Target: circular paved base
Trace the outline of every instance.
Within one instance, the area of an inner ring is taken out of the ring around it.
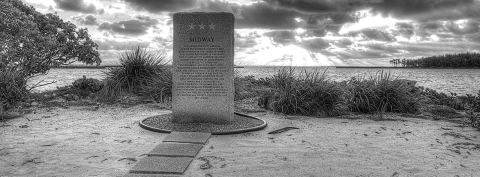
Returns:
[[[213,135],[218,135],[235,134],[253,131],[260,130],[267,126],[267,122],[261,119],[239,113],[235,113],[234,120],[229,124],[222,125],[207,123],[189,123],[185,124],[173,123],[171,121],[172,114],[159,115],[146,118],[140,121],[139,125],[143,128],[151,131],[165,133],[169,133],[173,131],[182,132],[203,132],[210,133]]]

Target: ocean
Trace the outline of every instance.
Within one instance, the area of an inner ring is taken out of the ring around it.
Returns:
[[[355,76],[363,76],[367,77],[383,70],[383,72],[390,72],[392,76],[401,79],[415,80],[419,86],[423,86],[432,89],[449,94],[451,92],[461,95],[472,94],[476,95],[480,89],[480,69],[435,69],[413,68],[388,68],[384,69],[374,68],[346,68],[324,67],[297,67],[294,72],[299,73],[304,70],[309,71],[317,70],[323,73],[324,72],[328,79],[339,81],[346,80]],[[57,68],[49,70],[48,74],[35,77],[29,80],[30,87],[41,81],[42,83],[53,82],[55,83],[39,87],[33,89],[34,92],[38,92],[55,89],[58,87],[69,85],[84,75],[88,78],[95,78],[101,80],[105,78],[105,73],[108,69],[88,68]],[[235,72],[242,76],[246,76],[251,75],[257,78],[273,76],[281,67],[246,67],[244,68],[235,68]]]

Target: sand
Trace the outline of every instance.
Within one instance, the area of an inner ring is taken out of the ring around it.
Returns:
[[[188,168],[184,176],[363,176],[480,176],[480,132],[472,128],[445,121],[437,121],[388,115],[387,117],[398,121],[377,121],[366,119],[316,118],[300,116],[284,116],[265,111],[247,114],[267,120],[269,126],[263,130],[241,134],[212,136]],[[130,107],[115,105],[100,106],[98,109],[91,106],[72,106],[68,108],[52,107],[35,108],[33,112],[16,119],[0,122],[0,176],[122,176],[140,159],[165,138],[166,134],[151,132],[138,127],[138,121],[151,116],[170,113],[154,104],[143,104]],[[288,126],[300,128],[277,134],[267,134],[268,132]]]

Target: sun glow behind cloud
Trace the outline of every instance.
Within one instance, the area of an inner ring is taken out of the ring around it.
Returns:
[[[379,14],[375,15],[371,14],[370,12],[371,9],[363,10],[356,12],[356,14],[361,18],[356,22],[350,22],[343,25],[339,32],[340,35],[346,34],[350,32],[353,32],[368,28],[384,29],[391,28],[397,23],[400,22],[410,22],[410,20],[400,20],[390,17],[383,17]]]

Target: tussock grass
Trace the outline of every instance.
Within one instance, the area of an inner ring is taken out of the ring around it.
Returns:
[[[328,71],[321,72],[317,70],[313,71],[302,70],[299,75],[295,75],[295,68],[282,68],[271,79],[271,90],[261,95],[259,101],[259,105],[267,109],[286,114],[298,114],[312,116],[335,116],[340,115],[347,111],[365,113],[379,114],[382,118],[383,112],[390,112],[413,113],[417,112],[419,107],[419,93],[414,85],[409,84],[407,80],[402,80],[394,77],[388,72],[381,71],[367,77],[362,76],[354,77],[347,81],[337,82],[328,79],[325,74]]]
[[[338,83],[328,80],[325,76],[325,72],[321,73],[320,71],[316,70],[312,72],[308,72],[305,70],[301,71],[300,75],[295,76],[295,69],[290,67],[281,69],[272,77],[272,90],[263,94],[259,101],[259,105],[268,109],[286,114],[297,114],[313,116],[335,116],[340,114],[342,110],[343,96],[343,91]]]
[[[23,72],[14,70],[10,70],[5,68],[0,68],[0,113],[8,110],[14,108],[15,104],[25,99],[30,95],[27,86],[27,80]]]
[[[171,101],[172,93],[172,82],[173,84],[172,76],[172,72],[171,67],[164,67],[164,69],[160,72],[153,76],[145,79],[145,85],[143,85],[139,94],[145,97],[156,101],[157,102],[163,102],[161,103],[169,102]]]
[[[397,112],[406,113],[414,113],[418,111],[418,104],[419,98],[417,93],[412,91],[412,87],[402,80],[393,77],[390,72],[384,72],[383,70],[367,78],[359,76],[360,77],[353,77],[346,83],[347,93],[347,104],[350,110],[354,112],[369,113]]]
[[[161,54],[156,54],[138,46],[137,48],[125,51],[120,57],[120,63],[121,67],[111,68],[106,73],[105,85],[101,91],[100,89],[99,96],[100,100],[113,100],[122,93],[130,93],[141,94],[147,92],[145,89],[149,90],[149,84],[157,84],[154,78],[164,77],[164,72],[171,72],[166,65],[165,55]]]

